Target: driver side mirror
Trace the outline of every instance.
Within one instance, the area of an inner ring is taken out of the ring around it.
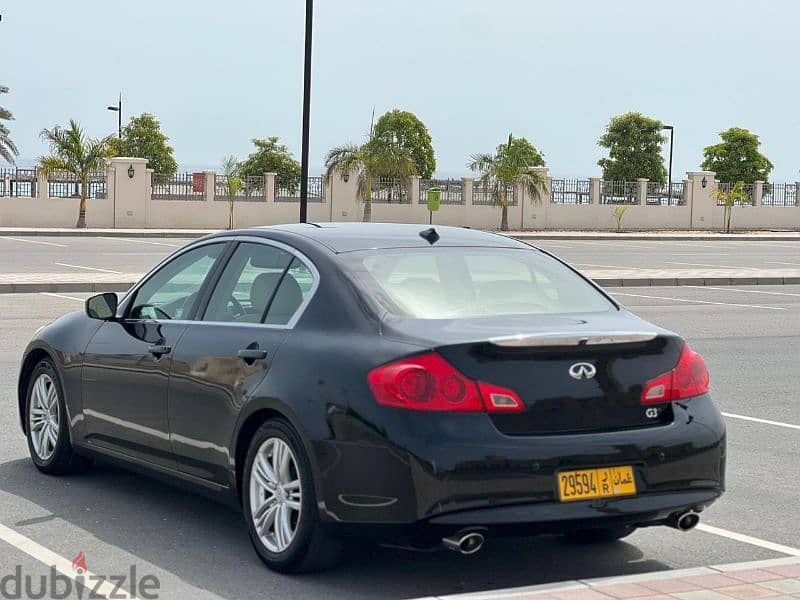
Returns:
[[[85,305],[86,314],[91,318],[106,321],[110,321],[115,319],[118,306],[118,299],[117,294],[113,292],[109,292],[93,296],[87,299]]]

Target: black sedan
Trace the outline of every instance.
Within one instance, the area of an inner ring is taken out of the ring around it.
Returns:
[[[725,427],[708,394],[709,376],[703,358],[678,336],[636,317],[575,270],[544,251],[503,236],[460,228],[381,224],[297,224],[220,233],[195,241],[166,259],[119,301],[114,293],[87,299],[85,311],[69,314],[38,331],[24,353],[18,387],[19,412],[34,464],[43,473],[58,475],[85,470],[95,458],[108,459],[203,489],[241,505],[255,550],[269,567],[287,572],[320,568],[333,561],[347,538],[364,537],[420,548],[442,545],[463,553],[477,552],[487,536],[559,533],[586,540],[614,541],[641,527],[666,524],[686,531],[698,523],[698,514],[724,493]]]

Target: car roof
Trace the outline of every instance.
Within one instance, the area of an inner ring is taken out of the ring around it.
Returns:
[[[294,223],[261,227],[248,230],[248,234],[275,232],[283,232],[300,235],[323,245],[337,253],[380,248],[407,248],[430,247],[431,244],[419,234],[433,227],[440,238],[432,245],[438,246],[471,246],[513,248],[530,248],[530,246],[512,238],[479,230],[458,227],[421,224],[368,223],[353,222],[327,223]]]

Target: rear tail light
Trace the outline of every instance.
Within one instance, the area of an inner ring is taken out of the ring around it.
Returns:
[[[710,379],[706,364],[702,356],[685,344],[677,364],[674,369],[647,382],[642,390],[641,403],[646,404],[663,403],[685,399],[707,393]]]
[[[384,405],[414,410],[448,412],[516,412],[524,410],[524,405],[514,390],[491,384],[472,380],[463,375],[436,352],[411,357],[386,364],[376,368],[368,374],[368,383],[377,402]]]

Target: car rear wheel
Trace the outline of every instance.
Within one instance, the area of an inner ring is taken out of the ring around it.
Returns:
[[[70,474],[85,471],[91,464],[92,460],[74,453],[70,440],[65,398],[55,367],[49,359],[44,359],[35,366],[30,378],[27,392],[26,411],[26,433],[30,455],[37,469],[47,474],[56,475]]]
[[[628,536],[634,532],[636,528],[632,526],[619,526],[619,527],[587,529],[568,533],[567,536],[571,540],[582,543],[608,543],[613,542]]]
[[[266,422],[256,433],[251,441],[245,466],[242,493],[243,508],[251,540],[259,556],[268,567],[279,572],[304,572],[324,569],[335,563],[340,555],[341,544],[322,529],[320,522],[310,463],[299,436],[286,421],[275,419]]]

